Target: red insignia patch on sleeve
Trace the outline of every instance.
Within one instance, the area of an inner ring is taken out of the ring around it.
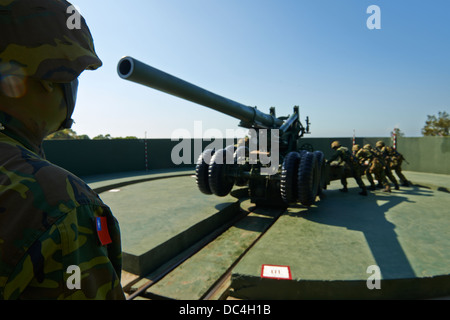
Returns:
[[[100,241],[103,246],[112,243],[112,241],[109,234],[107,223],[107,218],[105,217],[96,217],[96,227],[98,236]]]

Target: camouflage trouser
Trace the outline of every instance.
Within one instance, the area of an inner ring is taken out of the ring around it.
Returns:
[[[372,171],[375,176],[375,177],[379,184],[381,184],[386,187],[386,186],[390,185],[389,184],[386,178],[385,171],[383,168],[377,168]],[[374,183],[373,185],[375,185]]]
[[[403,176],[402,170],[400,165],[390,168],[394,170],[396,174],[399,178],[402,183],[404,184],[408,183],[408,181],[404,175]]]
[[[372,174],[374,174],[376,179],[378,182],[378,184],[383,185],[388,191],[389,187],[389,184],[386,178],[385,172],[385,168],[382,164],[378,159],[374,159],[371,163],[370,167],[367,168],[366,174],[370,183],[371,183],[371,188],[374,189],[375,185],[374,180],[373,182]]]
[[[347,183],[345,171],[348,170],[352,173],[351,174],[357,183],[359,187],[363,190],[366,190],[366,187],[361,178],[361,169],[359,166],[346,164],[343,168],[344,174],[342,174],[341,179],[341,184],[345,187],[343,188],[347,188]]]
[[[366,165],[362,165],[361,168],[360,173],[361,171],[361,176],[364,175],[365,175],[371,186],[375,186],[375,184],[373,178],[373,177],[370,171],[370,167]]]
[[[385,170],[385,174],[389,179],[392,183],[393,182],[396,187],[398,187],[398,183],[397,180],[392,173],[391,167],[388,165],[387,165]]]

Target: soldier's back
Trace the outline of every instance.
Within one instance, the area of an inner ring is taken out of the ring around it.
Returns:
[[[124,298],[120,283],[121,258],[119,230],[117,222],[112,215],[108,207],[104,205],[98,196],[81,180],[67,171],[52,164],[14,141],[0,134],[0,299],[69,299]],[[106,248],[99,240],[95,230],[95,221],[96,217],[103,217],[107,223],[109,234],[117,243]],[[79,267],[83,276],[80,280],[81,290],[74,290],[68,287],[66,281],[70,275],[67,271],[69,266]],[[93,277],[97,278],[97,283],[91,281]],[[104,284],[110,284],[107,289]]]

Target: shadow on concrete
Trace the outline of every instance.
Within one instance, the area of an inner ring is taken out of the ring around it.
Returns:
[[[318,223],[347,228],[347,229],[362,232],[377,264],[380,268],[383,279],[387,279],[412,278],[416,276],[398,239],[395,229],[395,225],[386,218],[386,213],[392,208],[404,202],[415,202],[408,199],[408,196],[412,195],[428,197],[433,196],[432,191],[421,189],[416,186],[400,190],[393,193],[387,193],[379,192],[371,193],[366,197],[358,196],[359,188],[353,188],[349,189],[349,193],[343,194],[337,190],[327,190],[325,199],[319,202],[317,206],[308,208],[297,215],[305,219]]]

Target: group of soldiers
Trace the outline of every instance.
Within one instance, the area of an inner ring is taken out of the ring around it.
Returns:
[[[353,145],[351,153],[346,147],[341,145],[339,141],[334,141],[331,146],[335,153],[327,162],[332,166],[341,168],[341,181],[343,188],[339,190],[343,192],[348,192],[346,176],[346,171],[350,171],[351,174],[355,179],[358,185],[361,189],[360,195],[367,195],[367,188],[361,177],[365,175],[370,184],[369,190],[376,190],[377,187],[384,188],[384,192],[391,192],[391,187],[388,179],[393,183],[396,190],[399,190],[399,184],[392,172],[394,170],[403,186],[410,186],[410,183],[403,174],[401,167],[402,163],[405,159],[402,154],[395,149],[388,146],[382,141],[377,142],[375,148],[368,143],[361,148],[358,144]],[[375,185],[374,176],[378,183]]]

